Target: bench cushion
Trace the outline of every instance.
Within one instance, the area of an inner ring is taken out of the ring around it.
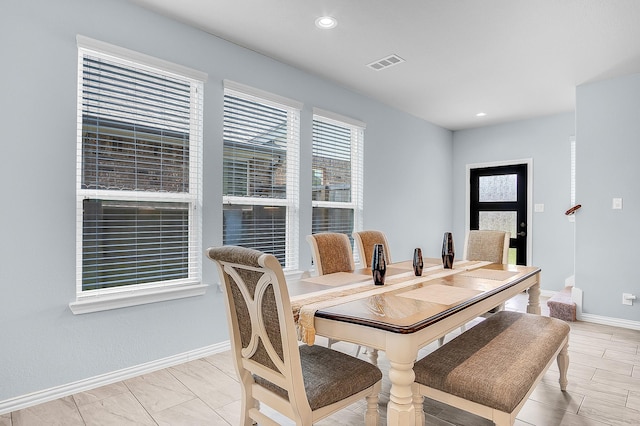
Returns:
[[[559,319],[508,311],[501,311],[465,332],[416,363],[414,367],[415,381],[423,385],[508,413],[512,412],[527,393],[537,378],[557,351],[570,330],[569,325]]]

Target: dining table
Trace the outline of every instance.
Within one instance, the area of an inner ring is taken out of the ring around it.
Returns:
[[[390,398],[387,408],[387,425],[423,425],[423,396],[413,394],[412,387],[415,378],[413,367],[421,348],[498,306],[520,293],[528,291],[527,313],[540,314],[540,268],[532,266],[507,265],[478,261],[455,261],[451,269],[445,269],[440,259],[425,258],[422,275],[415,275],[411,260],[387,264],[384,285],[374,285],[371,269],[358,269],[354,271],[307,277],[288,281],[288,289],[300,340],[307,344],[314,344],[316,335],[340,341],[344,341],[370,348],[369,355],[371,362],[377,363],[377,351],[384,351],[389,364]]]

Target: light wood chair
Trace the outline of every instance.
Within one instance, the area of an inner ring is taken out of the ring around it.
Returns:
[[[352,236],[358,249],[359,256],[363,267],[367,268],[371,267],[373,250],[375,244],[382,244],[384,250],[385,260],[387,264],[391,263],[391,257],[389,245],[386,237],[383,232],[375,230],[368,230],[364,231],[353,232]]]
[[[355,264],[350,241],[347,235],[342,233],[318,233],[309,235],[306,238],[310,246],[312,252],[313,262],[318,276],[339,272],[351,272],[355,270]],[[338,340],[332,339],[328,339],[328,347],[330,348]],[[357,346],[355,355],[356,357],[360,354],[361,346]]]
[[[475,260],[488,261],[493,263],[504,264],[508,264],[508,254],[510,242],[510,232],[490,230],[471,230],[467,232],[465,240],[463,260]],[[488,312],[488,315],[504,309],[504,304],[502,304]]]
[[[226,246],[207,249],[206,254],[217,265],[226,298],[227,317],[230,333],[234,365],[242,388],[242,425],[249,426],[255,423],[273,426],[279,424],[259,409],[261,402],[294,421],[296,425],[310,425],[366,397],[365,425],[376,426],[378,419],[378,395],[380,391],[382,374],[376,366],[346,354],[318,346],[298,346],[292,310],[285,280],[280,263],[273,255],[241,247]]]
[[[493,263],[508,264],[508,253],[510,241],[510,232],[493,230],[468,230],[465,239],[463,255],[463,260],[488,261]],[[504,309],[504,303],[481,315],[485,318]],[[444,342],[444,336],[438,339],[440,347]],[[464,324],[460,329],[463,333],[467,328]]]

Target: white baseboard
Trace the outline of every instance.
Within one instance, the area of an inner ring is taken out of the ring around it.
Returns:
[[[225,351],[230,350],[230,340],[220,343],[157,360],[78,381],[71,383],[13,398],[0,402],[0,415],[50,401],[124,380],[144,374],[149,373],[169,367],[191,361]]]
[[[586,322],[590,322],[605,325],[630,329],[636,330],[640,330],[640,321],[635,321],[622,319],[602,316],[591,314],[582,313],[580,320]]]
[[[640,322],[636,321],[628,320],[585,313],[582,312],[582,290],[573,286],[572,291],[572,299],[576,304],[577,310],[576,315],[578,321],[588,322],[636,330],[640,330]],[[545,290],[541,290],[541,297],[551,297],[557,293],[557,291]]]

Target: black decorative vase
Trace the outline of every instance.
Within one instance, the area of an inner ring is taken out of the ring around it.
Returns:
[[[423,267],[423,260],[421,248],[417,248],[414,250],[413,261],[413,269],[416,276],[420,276],[422,275]]]
[[[384,285],[385,278],[386,272],[386,263],[384,251],[384,248],[382,244],[375,244],[373,249],[372,262],[372,274],[375,285]]]
[[[442,255],[443,267],[446,269],[452,269],[455,255],[454,245],[452,233],[448,232],[445,232],[444,235],[442,247]]]

